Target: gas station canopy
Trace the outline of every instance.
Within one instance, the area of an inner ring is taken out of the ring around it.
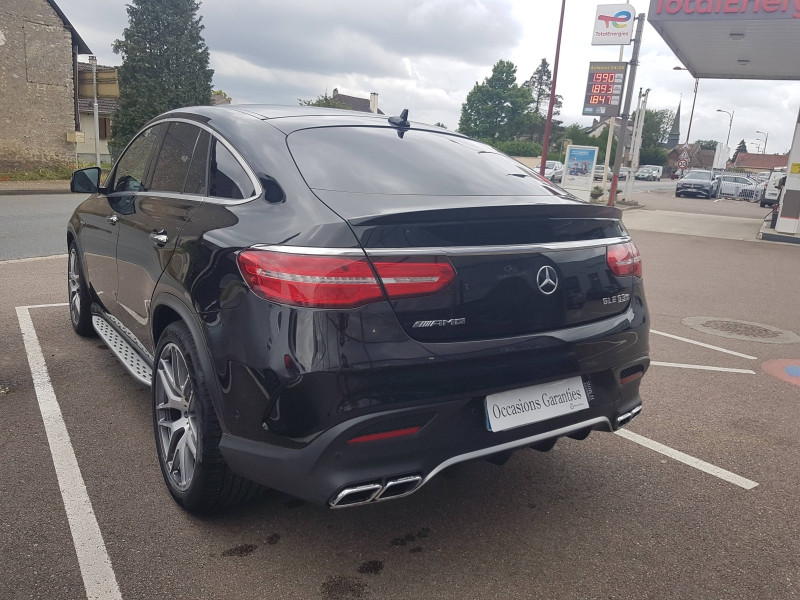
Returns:
[[[682,63],[695,78],[790,80],[800,80],[800,16],[800,0],[651,0],[648,20]]]

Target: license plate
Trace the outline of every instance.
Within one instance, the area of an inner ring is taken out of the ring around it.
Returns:
[[[589,408],[589,395],[580,375],[568,379],[511,390],[487,396],[485,400],[487,419],[487,427],[490,431],[497,432],[538,422]]]

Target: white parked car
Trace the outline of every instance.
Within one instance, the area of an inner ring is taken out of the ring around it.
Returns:
[[[545,165],[544,177],[555,182],[554,175],[557,171],[561,171],[563,174],[563,163],[558,161],[554,161],[548,160]],[[535,168],[535,172],[539,172],[540,167],[541,163]],[[559,176],[558,178],[559,182],[561,179]]]
[[[719,196],[724,197],[734,198],[738,197],[741,189],[751,185],[755,182],[744,175],[728,174],[719,175]]]

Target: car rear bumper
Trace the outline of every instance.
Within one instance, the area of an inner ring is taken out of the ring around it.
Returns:
[[[315,503],[339,508],[405,496],[416,491],[442,470],[457,463],[483,458],[503,460],[506,454],[518,449],[547,443],[565,435],[583,439],[591,430],[613,431],[629,422],[641,409],[639,383],[649,364],[649,358],[644,356],[625,365],[589,375],[594,397],[588,409],[509,430],[494,432],[488,430],[483,395],[357,416],[332,427],[301,448],[293,448],[251,440],[228,434],[222,435],[221,448],[224,458],[234,471],[261,484]],[[407,430],[420,426],[416,433],[399,437],[356,443],[348,443],[371,432]]]

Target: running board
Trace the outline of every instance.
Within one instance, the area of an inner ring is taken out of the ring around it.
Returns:
[[[123,336],[118,333],[116,329],[103,318],[97,315],[92,315],[92,323],[94,328],[100,337],[112,351],[135,380],[149,387],[151,385],[152,369],[134,348]]]

